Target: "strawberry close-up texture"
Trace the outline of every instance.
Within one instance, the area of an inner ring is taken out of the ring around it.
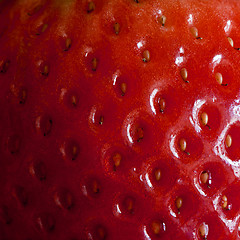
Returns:
[[[0,0],[0,240],[216,240],[240,240],[240,5],[239,0]]]

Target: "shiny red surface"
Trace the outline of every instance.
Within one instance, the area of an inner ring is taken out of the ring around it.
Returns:
[[[0,240],[92,240],[108,239],[112,240],[201,239],[198,228],[204,223],[209,227],[205,240],[239,240],[240,192],[239,188],[240,168],[240,97],[239,39],[240,8],[237,0],[220,1],[192,0],[175,1],[139,0],[94,0],[95,10],[88,12],[89,0],[31,0],[16,1],[0,0]],[[203,171],[209,172],[210,180],[205,184],[201,182],[200,177]],[[208,126],[201,123],[201,115],[205,111],[208,115]],[[147,49],[150,54],[150,61],[144,63],[142,54]],[[215,79],[215,73],[221,73],[223,78],[222,86]],[[188,75],[186,82],[181,75],[181,68],[186,68]],[[232,136],[232,145],[227,147],[225,141],[228,134]],[[180,139],[186,140],[186,149],[182,150],[179,144]],[[197,28],[199,38],[190,33],[193,26]],[[161,112],[160,99],[165,99],[165,110]],[[167,16],[164,27],[159,21],[162,15]],[[114,30],[114,23],[119,23],[120,29],[117,35]],[[178,210],[176,203],[177,198],[182,198],[182,205]],[[155,171],[161,169],[161,178],[156,180]],[[228,197],[227,208],[223,207],[223,196]],[[126,83],[126,93],[122,92],[121,83]],[[97,60],[97,66],[93,71],[93,59]],[[71,39],[71,45],[66,47],[66,39]],[[228,37],[234,41],[234,47],[230,45]],[[120,166],[114,165],[118,159],[120,155]]]

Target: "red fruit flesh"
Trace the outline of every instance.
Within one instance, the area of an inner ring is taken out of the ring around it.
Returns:
[[[0,196],[0,240],[19,240],[101,240],[105,239],[116,240],[192,239],[223,240],[240,239],[239,227],[240,171],[240,116],[239,112],[240,68],[239,36],[240,8],[237,0],[220,1],[192,0],[175,1],[137,0],[93,0],[18,0],[14,1],[0,0]]]

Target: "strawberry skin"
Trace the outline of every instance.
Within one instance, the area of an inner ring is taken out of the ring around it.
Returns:
[[[153,240],[157,239],[232,240],[240,239],[240,149],[240,67],[240,35],[239,31],[240,17],[240,8],[238,0],[181,0],[47,0],[0,0],[0,204],[0,240],[105,240]]]

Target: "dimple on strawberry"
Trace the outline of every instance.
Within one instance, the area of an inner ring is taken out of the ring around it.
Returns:
[[[135,240],[176,239],[239,240],[240,194],[240,67],[239,37],[240,7],[237,0],[180,0],[7,0],[0,0],[0,240]]]

